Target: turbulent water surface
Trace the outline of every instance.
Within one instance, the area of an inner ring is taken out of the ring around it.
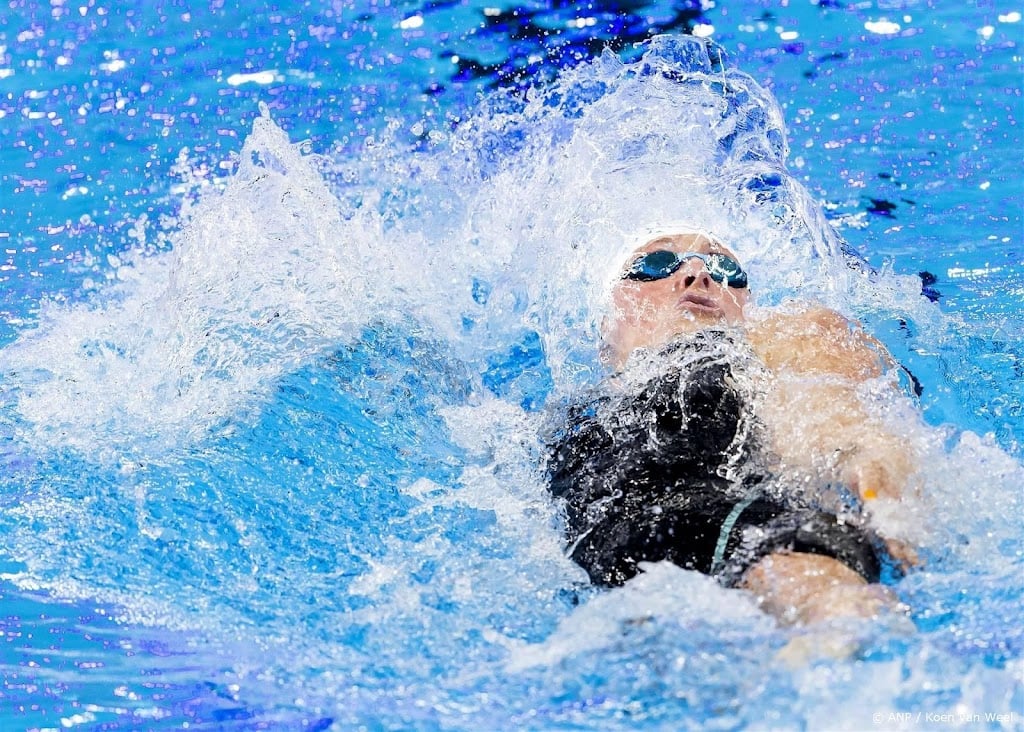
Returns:
[[[270,95],[242,122],[234,98],[261,77],[225,81],[224,121],[199,123],[199,145],[180,152],[174,184],[166,170],[179,151],[152,144],[149,163],[118,163],[153,190],[111,195],[103,213],[74,208],[116,179],[114,172],[59,179],[57,156],[41,156],[40,197],[60,188],[60,213],[29,207],[19,215],[67,222],[34,229],[9,210],[8,342],[0,353],[3,450],[3,723],[18,726],[369,728],[870,728],[877,712],[898,727],[906,710],[979,716],[1022,710],[1022,636],[1020,314],[1010,295],[1021,290],[1019,210],[985,203],[984,236],[1005,239],[1000,265],[958,277],[941,224],[949,181],[931,173],[913,199],[901,192],[923,165],[969,164],[926,139],[870,183],[861,171],[827,170],[830,155],[881,155],[886,130],[830,146],[828,101],[794,112],[713,45],[675,32],[618,53],[573,46],[587,61],[569,65],[535,36],[536,65],[463,64],[425,52],[407,36],[437,13],[381,8],[374,29],[406,39],[407,73],[428,91],[418,112],[383,123],[348,97],[312,84],[283,93],[291,106],[309,101],[307,128]],[[793,669],[775,656],[796,632],[779,628],[747,596],[668,565],[658,565],[623,588],[596,592],[562,552],[557,510],[544,491],[542,430],[549,409],[603,376],[596,346],[609,281],[637,236],[674,225],[706,227],[728,242],[748,266],[759,305],[797,297],[818,300],[866,323],[924,382],[923,417],[897,409],[879,416],[923,454],[924,501],[890,521],[921,544],[924,563],[895,586],[917,628],[866,628],[854,657]],[[298,85],[302,43],[329,43],[328,23],[281,22],[226,36],[218,54],[264,33],[281,66],[236,69]],[[805,63],[809,85],[830,77],[829,59],[784,44],[776,57],[752,43],[759,24],[786,23],[766,12],[729,28],[752,73],[770,64]],[[726,8],[665,16],[653,29],[708,31],[728,18]],[[358,45],[372,14],[332,45],[355,66],[390,62]],[[19,44],[43,43],[48,28],[73,28],[58,2],[49,17],[26,23]],[[63,242],[72,252],[43,261],[59,270],[45,299],[27,271],[45,271],[39,250]],[[429,100],[468,89],[483,96],[447,115]],[[213,41],[199,29],[186,56],[204,70]],[[178,130],[191,109],[187,85],[171,102]],[[220,129],[231,144],[214,171],[211,138]],[[143,55],[106,50],[104,64],[143,62]],[[927,79],[908,79],[898,95],[929,95]],[[939,271],[939,304],[916,271]],[[85,22],[76,26],[82,48],[103,35]],[[826,24],[861,11],[814,8]],[[980,150],[988,172],[995,181],[1002,161]],[[1001,302],[977,305],[983,287],[1002,293]],[[22,52],[8,29],[0,57]],[[92,149],[122,144],[68,123],[89,132]],[[906,265],[878,262],[906,246]],[[146,109],[141,88],[123,103]],[[196,24],[176,8],[168,23]],[[450,6],[453,25],[472,7]],[[83,245],[84,229],[105,243]],[[535,27],[558,14],[530,16]],[[857,78],[867,88],[891,82]]]

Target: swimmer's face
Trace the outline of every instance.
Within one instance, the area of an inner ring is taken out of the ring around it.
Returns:
[[[745,287],[731,287],[713,278],[700,258],[688,258],[671,275],[662,279],[643,281],[621,278],[615,284],[611,297],[612,311],[603,325],[605,354],[614,366],[621,367],[632,352],[639,348],[656,349],[667,344],[680,335],[694,332],[710,326],[742,323],[744,309],[749,300],[749,289]],[[739,261],[733,253],[721,244],[701,234],[679,234],[653,239],[636,250],[624,263],[622,273],[626,273],[638,258],[647,252],[665,250],[681,254],[691,252],[703,254],[720,253]]]

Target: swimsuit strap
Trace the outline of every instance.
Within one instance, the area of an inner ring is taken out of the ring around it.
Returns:
[[[712,561],[710,575],[719,575],[725,566],[725,553],[731,535],[736,523],[743,512],[761,496],[760,490],[754,489],[746,498],[735,504],[721,526]]]

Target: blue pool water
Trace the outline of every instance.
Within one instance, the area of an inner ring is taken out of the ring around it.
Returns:
[[[0,432],[4,463],[0,501],[0,729],[1018,729],[1024,716],[1022,507],[1024,418],[1024,236],[1021,213],[1022,25],[1020,4],[888,2],[534,4],[448,3],[120,3],[11,0],[0,14]],[[743,595],[662,564],[620,590],[595,593],[563,554],[539,466],[546,408],[600,375],[592,346],[605,276],[640,227],[696,218],[736,244],[767,304],[796,291],[859,318],[923,381],[922,416],[886,415],[924,456],[926,497],[898,526],[921,544],[925,565],[894,585],[917,630],[867,629],[853,658],[793,669],[775,659],[794,632],[778,628]],[[729,54],[724,61],[682,32],[712,37]]]

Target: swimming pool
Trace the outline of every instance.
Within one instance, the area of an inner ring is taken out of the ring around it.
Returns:
[[[459,4],[288,4],[265,10],[231,4],[14,3],[0,25],[0,214],[4,469],[1,727],[375,729],[1019,728],[1024,705],[1021,618],[1022,350],[1021,9],[1010,3],[933,7],[918,3],[630,4],[629,9]],[[738,242],[769,303],[795,288],[859,317],[923,380],[925,425],[907,425],[927,455],[931,506],[916,518],[928,564],[896,585],[919,629],[911,637],[883,627],[865,637],[857,658],[793,671],[771,659],[788,637],[745,600],[701,578],[662,565],[622,590],[593,593],[563,555],[537,468],[543,405],[596,376],[589,347],[602,269],[631,227],[695,214]],[[690,84],[721,65],[677,36],[683,29],[714,38],[728,51],[729,84]],[[495,89],[533,79],[548,83],[524,98]],[[936,275],[937,304],[920,295],[922,270]],[[630,45],[657,30],[671,35],[639,49]],[[553,77],[578,54],[594,60]],[[877,273],[850,269],[862,257]]]

